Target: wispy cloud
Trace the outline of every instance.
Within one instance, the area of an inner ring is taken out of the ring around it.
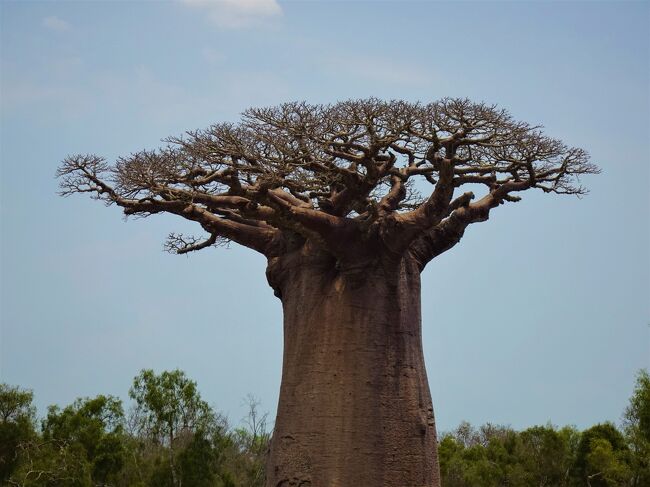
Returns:
[[[64,20],[59,18],[55,16],[49,16],[44,18],[42,22],[43,26],[51,30],[58,32],[64,32],[70,30],[70,24]]]
[[[282,15],[282,9],[276,0],[179,0],[185,5],[204,10],[209,20],[219,27],[229,29],[239,29],[259,25],[279,17]]]

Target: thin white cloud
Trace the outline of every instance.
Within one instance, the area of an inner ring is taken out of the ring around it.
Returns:
[[[276,0],[179,0],[185,5],[203,10],[206,14],[208,19],[220,28],[233,29],[239,29],[259,25],[277,18],[282,15],[282,9]]]
[[[64,20],[61,19],[55,16],[50,16],[43,19],[42,24],[45,27],[51,30],[58,32],[64,32],[70,30],[70,24]]]

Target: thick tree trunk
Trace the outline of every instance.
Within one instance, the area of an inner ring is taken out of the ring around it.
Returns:
[[[338,269],[333,258],[309,256],[304,253],[269,265],[269,280],[282,299],[284,314],[284,351],[282,381],[278,410],[267,466],[267,487],[438,487],[439,483],[434,417],[422,353],[419,268],[411,258],[404,258],[399,263],[364,265],[356,268]]]

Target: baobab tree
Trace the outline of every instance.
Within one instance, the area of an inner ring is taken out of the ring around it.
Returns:
[[[492,210],[503,204],[519,201],[521,191],[537,188],[547,193],[581,195],[580,175],[598,172],[585,151],[544,135],[538,127],[514,120],[504,109],[463,99],[444,99],[428,104],[364,99],[325,105],[298,103],[245,111],[239,124],[223,123],[167,139],[162,149],[135,153],[110,164],[97,155],[77,155],[66,158],[58,170],[62,194],[87,193],[109,205],[121,206],[125,215],[173,214],[197,223],[205,233],[205,239],[171,233],[165,247],[178,255],[233,241],[267,257],[266,279],[282,303],[284,318],[284,346],[281,388],[276,420],[266,468],[267,486],[356,486],[427,487],[439,485],[434,416],[423,357],[421,334],[420,274],[432,259],[457,245],[469,225],[488,220]]]

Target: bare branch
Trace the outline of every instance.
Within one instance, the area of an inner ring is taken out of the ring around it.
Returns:
[[[164,246],[164,250],[171,253],[184,254],[212,246],[226,245],[228,241],[225,239],[220,239],[219,235],[215,233],[211,234],[209,238],[204,240],[198,239],[193,236],[185,236],[181,234],[170,233]]]
[[[585,151],[544,135],[538,127],[514,120],[507,112],[492,105],[448,98],[427,104],[369,99],[316,106],[301,102],[245,111],[240,124],[216,124],[207,129],[165,139],[168,145],[156,151],[143,151],[118,159],[112,166],[100,157],[88,154],[66,157],[58,171],[62,196],[84,192],[99,200],[122,207],[125,213],[145,216],[165,211],[197,222],[211,235],[206,242],[173,238],[167,248],[177,252],[199,250],[226,238],[264,253],[273,239],[291,239],[297,234],[335,253],[346,252],[341,237],[350,238],[355,247],[377,236],[394,254],[406,251],[416,240],[440,233],[462,217],[466,225],[476,220],[466,215],[522,199],[516,193],[535,187],[547,193],[582,195],[587,191],[580,182],[580,176],[599,172]],[[473,204],[471,191],[455,196],[456,189],[478,184],[487,190],[486,197]],[[415,189],[417,179],[433,185],[430,194],[422,199]]]

